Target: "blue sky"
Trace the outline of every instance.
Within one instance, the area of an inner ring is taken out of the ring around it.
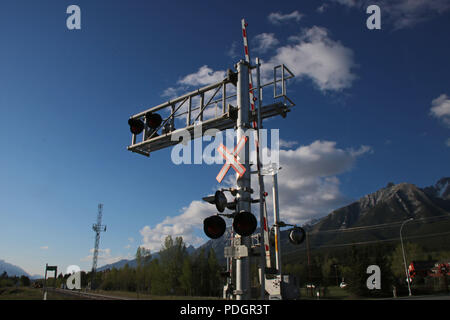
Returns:
[[[58,265],[62,269],[75,264],[86,270],[90,269],[94,235],[91,226],[95,221],[98,203],[104,203],[104,222],[109,228],[102,236],[99,265],[133,257],[138,245],[144,245],[156,252],[164,234],[183,235],[188,242],[197,246],[205,239],[201,229],[203,217],[214,213],[213,207],[198,201],[218,186],[216,178],[220,165],[176,165],[171,162],[170,149],[155,152],[148,158],[126,151],[131,139],[127,122],[131,115],[164,102],[169,87],[181,94],[217,77],[244,57],[240,25],[243,16],[247,20],[251,54],[262,58],[264,69],[282,60],[297,76],[290,84],[288,94],[297,105],[286,119],[278,118],[266,122],[266,128],[280,128],[280,139],[286,142],[281,155],[280,189],[281,213],[286,219],[297,223],[322,216],[337,208],[393,182],[408,182],[427,187],[449,173],[450,143],[450,45],[448,41],[450,1],[380,1],[382,30],[367,30],[366,2],[349,0],[264,2],[258,1],[102,1],[36,1],[4,0],[0,5],[0,147],[0,258],[20,266],[32,274],[42,274],[45,263]],[[81,30],[68,30],[66,9],[73,3],[81,8]]]

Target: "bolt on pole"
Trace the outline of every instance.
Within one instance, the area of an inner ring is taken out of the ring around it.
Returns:
[[[250,128],[249,111],[250,104],[249,97],[249,64],[242,60],[237,63],[238,76],[237,89],[237,104],[238,108],[237,127],[237,141],[244,137],[246,131]],[[239,162],[242,163],[246,170],[241,177],[236,173],[237,185],[237,206],[238,212],[244,211],[251,212],[251,191],[249,144],[246,143],[238,156]],[[236,261],[236,299],[241,300],[250,299],[250,256],[238,258]],[[251,239],[248,237],[241,237],[241,245],[245,245],[250,253],[250,243]]]

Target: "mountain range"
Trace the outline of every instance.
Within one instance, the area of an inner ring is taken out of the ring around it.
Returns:
[[[433,244],[433,248],[449,250],[450,236],[450,178],[442,178],[435,185],[421,188],[409,183],[401,183],[397,184],[391,183],[375,192],[367,195],[350,204],[335,210],[322,218],[314,220],[302,226],[308,233],[310,238],[310,248],[338,247],[357,242],[386,241],[399,238],[399,229],[402,223],[409,218],[413,218],[413,223],[409,223],[407,228],[403,231],[405,236],[416,237],[421,237],[425,235],[440,234],[445,234],[436,240],[437,244]],[[200,247],[207,251],[212,247],[223,262],[222,253],[229,242],[230,231],[228,229],[224,236],[218,239],[209,241]],[[288,230],[282,230],[280,240],[283,255],[298,251],[299,247],[290,243],[288,239]],[[300,248],[306,250],[303,243]]]
[[[36,275],[32,276],[21,268],[17,266],[0,259],[0,275],[6,272],[9,277],[11,277],[15,276],[19,277],[23,275],[32,279],[38,278],[41,277]]]

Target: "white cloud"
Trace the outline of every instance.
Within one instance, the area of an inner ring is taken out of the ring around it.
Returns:
[[[323,4],[316,9],[316,11],[320,13],[324,13],[325,11],[328,7],[329,6],[325,3]]]
[[[348,7],[361,9],[362,8],[366,8],[368,5],[375,4],[381,8],[383,17],[386,17],[387,22],[392,25],[395,30],[412,27],[421,22],[426,21],[437,15],[438,15],[450,10],[450,0],[379,0],[375,1],[363,0],[331,0],[331,1]]]
[[[166,217],[163,222],[159,223],[153,228],[149,226],[143,227],[140,231],[142,238],[142,246],[153,251],[159,251],[164,240],[167,235],[170,235],[174,238],[178,236],[182,236],[184,241],[189,244],[196,246],[204,242],[203,238],[195,235],[197,231],[202,230],[203,220],[214,213],[213,207],[208,203],[200,201],[192,201],[189,206],[182,209],[182,213],[180,215],[171,217]]]
[[[124,256],[112,256],[110,247],[105,249],[98,249],[98,261],[97,265],[100,266],[108,264],[112,264],[124,259],[130,259],[134,256],[130,255]],[[91,254],[85,257],[80,259],[80,261],[85,262],[91,262],[93,259],[94,248],[93,248],[89,250]]]
[[[273,33],[263,33],[256,36],[255,36],[253,40],[256,46],[255,45],[254,51],[258,53],[264,53],[275,47],[279,42],[275,37]]]
[[[273,68],[283,63],[291,69],[297,78],[310,78],[320,91],[339,91],[351,87],[353,82],[357,77],[352,69],[357,67],[353,57],[353,51],[330,37],[327,29],[322,27],[314,26],[303,30],[301,34],[288,37],[290,44],[278,48],[274,54],[262,63],[262,84],[273,80]],[[178,87],[168,87],[161,96],[165,97],[174,98],[187,91],[221,81],[226,77],[226,71],[220,70],[214,70],[205,64],[195,72],[185,76],[177,82]],[[264,33],[255,37],[254,41],[258,43],[257,50],[267,51],[277,45],[280,41],[271,33]],[[232,94],[236,91],[234,86],[228,86],[228,93]]]
[[[161,97],[171,99],[175,98],[179,96],[182,90],[184,90],[184,88],[182,87],[173,88],[175,87],[170,87],[166,89],[165,89],[161,95]]]
[[[357,78],[353,71],[356,66],[353,57],[353,51],[340,43],[330,38],[327,29],[316,26],[311,27],[313,28],[305,29],[301,35],[290,37],[289,40],[294,42],[294,44],[278,48],[275,55],[262,65],[262,70],[265,77],[269,78],[273,72],[273,67],[283,63],[288,66],[295,76],[301,78],[303,77],[310,78],[321,91],[339,91],[351,87],[353,81]]]
[[[215,71],[206,65],[200,67],[198,71],[194,73],[188,75],[177,82],[182,85],[193,86],[205,86],[217,82],[222,81],[226,75],[226,71]]]
[[[283,14],[280,12],[269,13],[268,20],[273,24],[279,24],[290,21],[290,20],[294,20],[298,23],[304,15],[299,13],[297,10],[291,13],[287,14]]]
[[[239,57],[238,50],[238,43],[237,41],[233,41],[233,42],[229,49],[226,53],[227,56],[233,59]]]
[[[437,98],[433,100],[432,101],[432,106],[430,112],[431,115],[437,118],[442,120],[445,123],[450,126],[450,99],[446,94],[442,94]]]
[[[279,172],[278,177],[280,210],[282,214],[282,221],[301,224],[309,220],[323,216],[335,209],[347,204],[351,200],[340,192],[340,181],[337,176],[352,169],[357,159],[363,155],[372,152],[372,147],[362,146],[356,150],[352,148],[341,149],[336,146],[336,142],[328,141],[316,141],[308,145],[291,150],[280,150],[280,164],[282,168]],[[271,179],[266,179],[266,191],[271,189]],[[268,208],[272,208],[271,196],[268,200]]]
[[[40,249],[43,250],[47,250],[50,248],[47,246],[41,246]]]
[[[279,147],[282,148],[291,148],[299,144],[297,141],[288,141],[281,139],[280,139],[279,143]]]

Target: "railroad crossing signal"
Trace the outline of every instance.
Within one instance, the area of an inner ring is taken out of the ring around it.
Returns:
[[[249,248],[250,242],[249,236],[256,230],[256,219],[251,212],[251,186],[249,152],[246,138],[241,131],[253,127],[258,133],[262,126],[262,120],[279,115],[285,117],[295,104],[286,95],[286,81],[295,77],[293,73],[283,64],[274,67],[273,81],[264,84],[260,84],[260,61],[256,58],[256,65],[251,65],[246,28],[247,24],[242,19],[246,62],[242,60],[235,65],[236,72],[229,70],[223,80],[193,91],[131,116],[128,122],[132,136],[128,150],[149,157],[151,152],[173,146],[180,143],[180,134],[192,140],[201,136],[233,128],[237,129],[238,144],[233,152],[229,152],[224,146],[217,149],[227,161],[216,179],[220,183],[231,166],[238,172],[236,181],[238,194],[234,202],[229,203],[219,194],[209,197],[207,201],[216,205],[219,212],[223,212],[227,208],[236,211],[231,215],[219,214],[204,220],[204,229],[207,236],[218,237],[223,236],[225,221],[220,216],[233,217],[233,229],[242,236],[242,243]],[[236,292],[236,299],[248,299],[250,291],[250,276],[249,259],[244,257],[236,261]],[[256,144],[258,163],[258,174],[260,189],[260,220],[263,225],[264,239],[268,238],[267,220],[264,196],[264,184],[262,176],[259,155],[259,136]],[[273,103],[262,105],[263,89],[273,86]],[[175,131],[175,120],[185,121],[185,125]],[[244,157],[238,161],[239,148],[244,148]],[[231,94],[227,89],[232,84],[236,89],[236,94]],[[252,70],[256,70],[256,86],[253,86]],[[266,264],[270,266],[270,249],[266,254]],[[232,98],[237,104],[235,108],[229,103]],[[264,298],[264,281],[260,286]],[[170,115],[163,119],[158,113]],[[281,85],[281,94],[277,88],[277,85]],[[255,108],[255,101],[258,101],[258,108]],[[137,139],[142,132],[142,139]],[[268,248],[266,240],[264,248]]]

